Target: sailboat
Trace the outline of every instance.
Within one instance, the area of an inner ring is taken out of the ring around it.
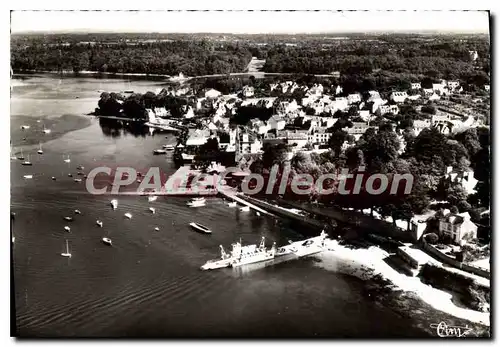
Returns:
[[[31,166],[32,164],[30,160],[30,156],[28,154],[28,159],[22,162],[22,165],[27,166]]]
[[[45,128],[45,125],[43,125],[43,131],[46,135],[47,134],[51,133],[51,129],[49,129]]]
[[[10,156],[11,160],[16,160],[17,158],[13,153],[13,149],[11,144],[11,149],[10,154],[11,152],[11,158]]]
[[[22,148],[21,151],[20,156],[17,157],[18,160],[24,160],[25,158],[23,154]]]
[[[71,162],[69,155],[68,156],[66,159],[64,159],[64,162],[69,163]],[[63,157],[64,158],[64,154]]]
[[[36,152],[39,154],[43,154],[42,146],[40,142],[39,146],[39,150]]]
[[[72,255],[69,251],[68,240],[66,240],[66,251],[65,253],[61,253],[61,256],[66,257],[70,257],[70,259]]]

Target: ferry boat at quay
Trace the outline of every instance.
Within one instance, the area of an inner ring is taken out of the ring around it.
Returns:
[[[208,270],[227,267],[238,267],[243,265],[255,263],[274,259],[276,252],[276,247],[275,242],[270,249],[266,249],[265,244],[265,238],[262,237],[260,245],[258,246],[254,244],[250,245],[242,246],[241,241],[232,244],[232,250],[230,254],[227,254],[222,246],[220,246],[221,252],[221,258],[207,261],[201,268],[203,270]]]

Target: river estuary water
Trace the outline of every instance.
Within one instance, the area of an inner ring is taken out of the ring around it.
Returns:
[[[206,207],[193,209],[186,206],[186,197],[160,197],[150,204],[144,196],[118,196],[119,208],[114,211],[109,207],[110,196],[95,196],[86,192],[84,183],[74,183],[78,166],[83,165],[86,173],[95,166],[131,166],[137,168],[156,166],[169,175],[175,171],[171,156],[154,156],[151,151],[175,140],[162,134],[135,137],[127,133],[111,135],[100,127],[96,119],[81,116],[96,108],[100,90],[119,91],[131,89],[142,92],[161,88],[157,82],[126,82],[121,80],[84,78],[58,78],[39,76],[17,81],[12,91],[11,112],[11,138],[15,151],[29,157],[34,166],[22,166],[20,160],[11,160],[11,210],[15,212],[13,253],[15,282],[13,286],[17,332],[18,336],[44,336],[245,337],[399,337],[436,336],[429,328],[429,317],[435,312],[428,307],[401,304],[400,294],[390,294],[382,300],[375,295],[366,295],[368,282],[343,274],[325,270],[315,265],[319,260],[313,257],[262,268],[257,267],[202,272],[199,268],[206,260],[219,257],[219,244],[226,246],[241,238],[244,243],[256,243],[265,235],[269,247],[274,240],[278,245],[301,238],[300,231],[282,221],[230,208],[219,198],[209,198]],[[214,230],[212,236],[194,233],[188,225],[193,220]],[[104,235],[113,239],[113,248],[100,243]],[[71,258],[60,257],[65,248],[65,239],[69,244]],[[42,134],[43,126],[52,128],[52,134]],[[20,131],[20,124],[31,124],[31,129]],[[43,147],[43,155],[36,154],[40,141]],[[65,222],[63,216],[73,216],[75,221]],[[64,155],[70,155],[71,163],[63,162]],[[95,224],[98,218],[104,223],[101,229]],[[129,220],[123,216],[127,211],[134,216]],[[156,207],[156,214],[151,214],[148,207]],[[64,230],[65,224],[71,227],[70,234]],[[28,174],[34,175],[32,180],[23,179]],[[74,209],[80,210],[82,215],[74,215]],[[72,127],[80,129],[68,132]]]

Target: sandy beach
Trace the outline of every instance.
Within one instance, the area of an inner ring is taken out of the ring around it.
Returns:
[[[317,265],[325,269],[352,275],[364,280],[371,278],[379,275],[393,284],[395,290],[399,290],[416,294],[420,299],[435,309],[444,312],[457,318],[484,325],[490,326],[490,312],[479,312],[456,305],[458,300],[452,294],[432,287],[424,283],[417,277],[413,277],[405,275],[392,268],[383,260],[390,255],[386,251],[374,246],[367,249],[351,249],[345,246],[341,245],[335,240],[330,240],[327,245],[327,249],[316,257],[322,261]]]

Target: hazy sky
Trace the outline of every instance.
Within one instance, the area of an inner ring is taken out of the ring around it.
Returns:
[[[153,11],[149,12],[109,11],[13,11],[11,15],[11,32],[42,31],[131,32],[178,32],[188,33],[192,32],[233,33],[297,33],[342,32],[397,31],[444,31],[489,33],[488,11],[398,11],[312,12],[175,12]]]

